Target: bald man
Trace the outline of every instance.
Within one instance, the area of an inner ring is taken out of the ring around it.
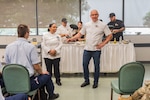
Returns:
[[[85,24],[81,30],[73,37],[69,39],[67,39],[67,42],[73,41],[79,38],[83,35],[86,35],[86,40],[84,49],[83,58],[83,65],[84,77],[85,81],[81,84],[81,87],[84,87],[90,84],[89,75],[89,70],[88,68],[90,59],[93,58],[94,64],[94,80],[92,88],[93,88],[93,89],[98,87],[99,76],[100,70],[100,62],[101,48],[107,43],[111,40],[112,36],[111,32],[108,26],[103,22],[99,20],[99,15],[98,11],[94,9],[94,10],[91,11],[90,14],[91,21],[90,21],[86,23]],[[104,33],[107,37],[106,36],[106,40],[102,41],[102,40]]]

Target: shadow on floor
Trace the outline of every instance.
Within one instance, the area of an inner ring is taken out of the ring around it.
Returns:
[[[61,77],[83,77],[83,73],[63,73],[62,72]],[[100,73],[100,77],[117,77],[118,76],[118,72],[116,73]],[[93,77],[94,75],[94,73],[90,73],[90,77]]]

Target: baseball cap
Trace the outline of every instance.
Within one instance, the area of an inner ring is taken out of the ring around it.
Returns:
[[[111,17],[115,16],[115,13],[111,13],[110,12],[109,17]]]
[[[66,18],[62,18],[62,22],[67,23],[67,19]]]

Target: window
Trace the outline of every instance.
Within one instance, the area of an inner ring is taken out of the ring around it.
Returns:
[[[132,35],[141,35],[150,34],[150,8],[149,3],[150,5],[150,0],[125,0],[125,20],[124,20],[126,25],[126,29],[125,34]]]
[[[0,0],[0,8],[1,6],[0,13],[1,13],[0,16],[0,35],[16,35],[16,28],[19,24],[23,23],[29,25],[31,27],[36,27],[35,20],[35,0]]]
[[[86,0],[86,2],[82,2],[81,5],[82,7],[86,7],[84,8],[82,8],[81,14],[82,20],[84,23],[90,20],[90,16],[89,15],[91,10],[93,9],[97,9],[99,13],[99,18],[103,20],[103,22],[108,23],[109,21],[109,13],[113,12],[116,13],[117,18],[122,20],[122,0]]]
[[[0,0],[0,6],[4,9],[0,9],[0,31],[0,35],[16,35],[16,29],[19,24],[22,23],[29,25],[31,30],[30,29],[30,34],[32,35],[36,35],[37,33],[36,25],[36,21],[38,21],[38,27],[39,35],[42,35],[44,31],[45,32],[46,32],[49,24],[53,22],[57,23],[57,25],[60,25],[61,21],[62,18],[64,17],[68,19],[68,24],[73,24],[71,23],[77,24],[77,23],[79,20],[79,0]],[[38,2],[37,6],[38,12],[38,17],[36,17],[36,1]],[[39,19],[36,19],[37,18]]]
[[[44,29],[46,33],[47,31],[47,29],[50,23],[56,23],[58,27],[61,23],[61,19],[64,18],[66,18],[68,22],[68,24],[77,24],[77,23],[79,20],[79,0],[39,0],[38,3],[38,14],[39,26],[39,30],[43,30],[43,31],[39,31],[39,34],[42,35],[44,31]]]
[[[45,32],[47,32],[48,25],[53,22],[57,24],[58,27],[61,23],[61,19],[65,17],[68,21],[68,24],[77,24],[81,17],[81,21],[84,23],[89,21],[91,19],[90,18],[89,14],[92,9],[97,9],[99,12],[99,18],[103,20],[103,22],[108,23],[109,21],[109,13],[114,12],[116,15],[117,19],[123,20],[124,17],[124,21],[126,28],[124,34],[131,35],[150,34],[150,8],[149,3],[150,5],[150,0],[81,0],[81,10],[80,7],[80,0],[0,0],[0,7],[3,9],[0,9],[0,35],[16,35],[16,29],[19,24],[23,23],[29,25],[31,30],[30,34],[33,35],[41,35]],[[81,16],[80,14],[80,9],[81,11]],[[123,10],[123,6],[124,4],[124,8]]]
[[[126,28],[124,32],[125,35],[135,35],[146,34],[150,34],[150,8],[149,3],[150,5],[150,0],[124,0],[124,25],[125,23]],[[81,6],[86,8],[82,8],[82,15],[81,15],[83,23],[84,23],[90,20],[90,18],[89,14],[92,9],[96,9],[98,10],[100,14],[99,18],[103,20],[103,22],[108,23],[109,21],[109,13],[114,12],[116,15],[117,19],[123,20],[122,17],[123,19],[123,0],[86,0],[86,2],[82,2]]]

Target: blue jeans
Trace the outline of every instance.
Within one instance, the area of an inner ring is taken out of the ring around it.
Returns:
[[[5,100],[28,100],[28,96],[25,94],[20,93],[22,94],[17,94],[12,96],[6,97]]]
[[[31,90],[34,90],[42,87],[45,86],[47,91],[50,97],[51,96],[54,94],[54,86],[53,82],[51,78],[51,75],[43,74],[42,75],[34,76],[33,75],[30,79],[31,85]],[[36,80],[37,78],[37,82]]]
[[[89,70],[88,66],[91,58],[93,58],[94,64],[94,84],[98,84],[100,69],[100,57],[101,51],[90,51],[84,50],[83,57],[83,66],[84,76],[85,82],[90,82],[89,79]]]

